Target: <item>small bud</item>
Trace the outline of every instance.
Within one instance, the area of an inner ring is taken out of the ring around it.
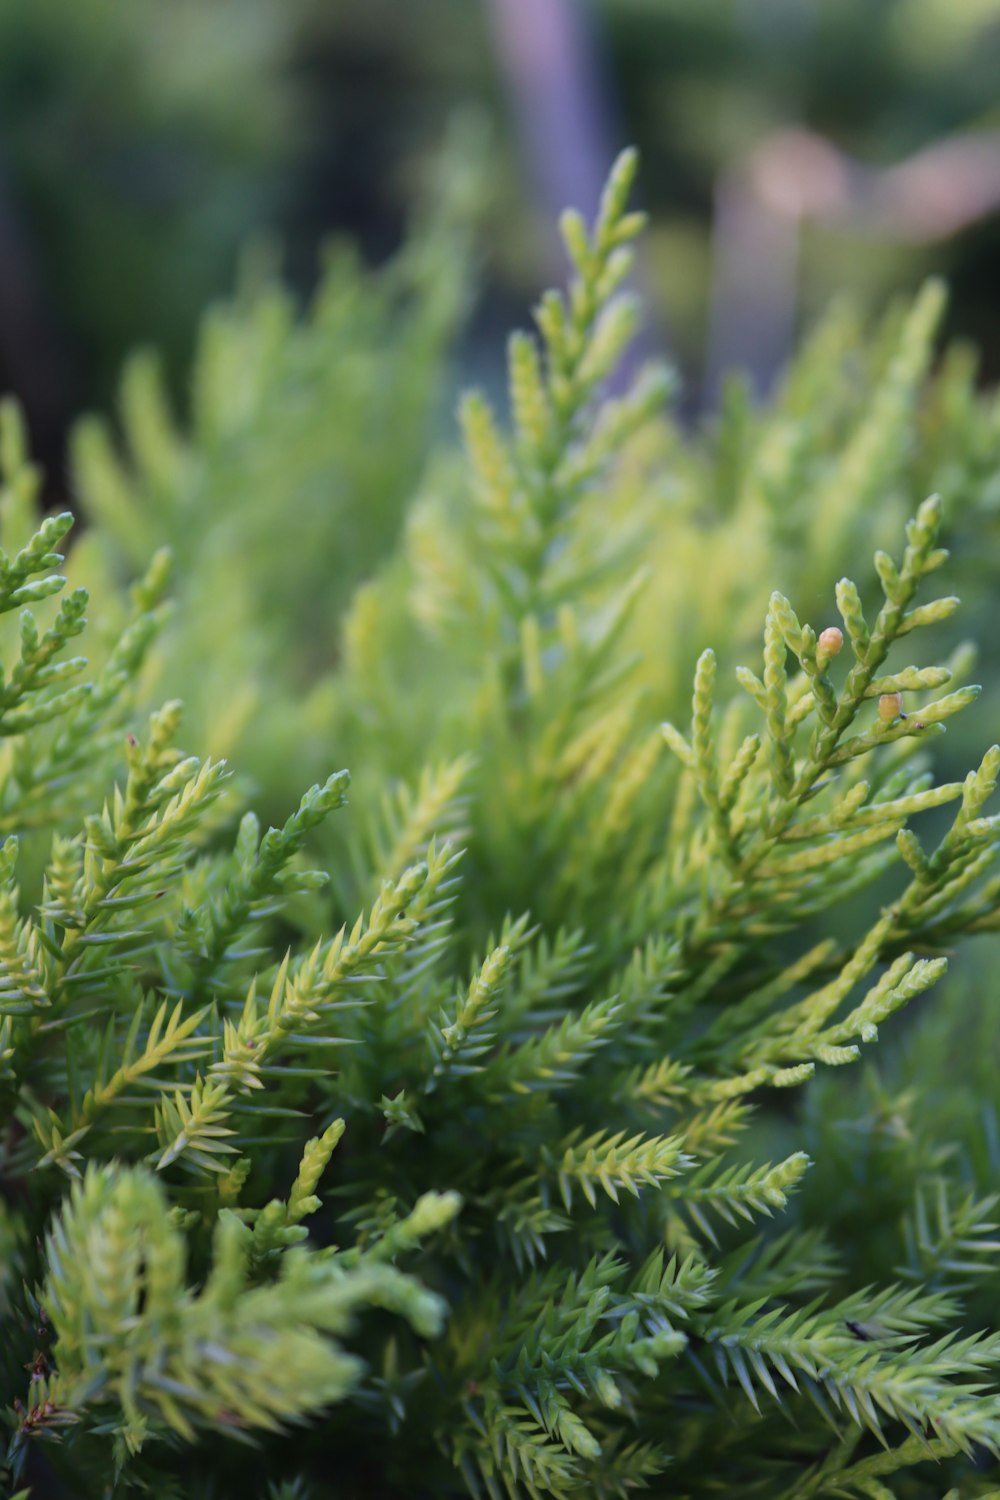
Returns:
[[[885,723],[890,723],[901,716],[902,706],[902,696],[900,692],[883,694],[878,700],[878,710],[880,719]]]
[[[825,628],[820,634],[817,643],[817,656],[821,661],[830,659],[838,654],[842,648],[844,640],[843,632],[836,625]]]

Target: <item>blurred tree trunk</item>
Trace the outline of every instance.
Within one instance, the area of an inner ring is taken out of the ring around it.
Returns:
[[[590,218],[596,209],[604,179],[615,153],[606,82],[595,39],[594,22],[587,5],[577,0],[488,0],[503,70],[515,113],[525,163],[532,178],[541,216],[552,225],[564,207],[572,204]]]
[[[602,54],[598,22],[587,0],[488,0],[501,66],[512,105],[523,158],[536,200],[539,233],[545,236],[550,280],[562,280],[565,262],[556,230],[560,213],[568,206],[576,207],[588,220],[593,218],[612,162],[625,142],[616,126],[612,92]],[[628,385],[638,363],[653,352],[661,353],[666,331],[650,338],[648,323],[610,383],[617,391]]]

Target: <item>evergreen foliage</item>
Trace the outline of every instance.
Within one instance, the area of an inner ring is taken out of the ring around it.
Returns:
[[[825,327],[766,417],[732,393],[713,445],[685,445],[662,412],[672,381],[655,366],[603,398],[637,322],[625,284],[641,216],[628,210],[634,158],[615,166],[595,226],[564,217],[572,284],[539,305],[539,341],[511,340],[509,430],[478,395],[462,405],[468,479],[445,457],[410,519],[402,548],[352,604],[319,749],[356,766],[354,814],[345,771],[334,770],[265,833],[223,763],[182,751],[176,702],[139,719],[139,668],[161,622],[162,559],[134,594],[135,617],[93,679],[66,647],[83,626],[80,594],[56,608],[59,519],[31,524],[33,479],[14,420],[6,418],[0,602],[23,612],[3,682],[6,839],[0,857],[4,1381],[10,1494],[261,1496],[777,1496],[990,1495],[1000,1473],[1000,1319],[989,1285],[1000,1241],[978,1103],[990,1097],[989,1047],[970,1063],[970,1098],[914,1092],[867,1071],[853,1120],[843,1080],[912,1002],[930,1019],[910,1038],[915,1077],[929,1079],[959,1021],[942,976],[960,939],[999,926],[995,792],[1000,762],[947,629],[958,607],[945,540],[971,529],[987,554],[998,419],[954,363],[932,388],[923,443],[916,415],[940,293],[931,287],[845,375],[856,332],[842,316]],[[136,527],[135,563],[150,521],[121,477],[105,443],[88,469],[91,568]],[[180,625],[231,667],[244,647],[191,616],[198,527],[179,568]],[[952,780],[933,774],[945,728],[967,720],[982,748]],[[282,737],[317,726],[270,682],[263,703]],[[871,571],[837,582],[828,564],[857,556],[865,526],[880,543]],[[177,456],[182,440],[142,446],[162,429],[140,403],[132,453]],[[898,529],[899,513],[929,471],[949,481]],[[273,576],[316,561],[294,529]],[[204,598],[221,610],[219,574],[206,573]],[[671,684],[687,663],[686,705]]]
[[[482,144],[473,120],[459,121],[444,149],[411,233],[400,253],[375,273],[365,269],[353,245],[332,243],[312,303],[301,318],[266,253],[247,258],[241,290],[231,304],[214,307],[203,321],[191,379],[192,422],[186,431],[174,415],[158,360],[149,350],[135,355],[126,368],[119,401],[121,448],[109,422],[91,417],[79,425],[72,444],[76,487],[83,512],[95,527],[75,562],[81,576],[103,599],[123,575],[144,569],[154,551],[168,546],[176,562],[176,607],[148,694],[157,699],[182,693],[189,732],[216,756],[242,748],[240,771],[261,787],[268,814],[286,806],[308,780],[324,774],[335,627],[355,588],[393,545],[408,492],[417,483],[440,408],[447,356],[468,297],[471,228],[483,195],[478,180]],[[206,622],[230,646],[217,657],[206,651]],[[274,766],[284,767],[281,787],[273,788]]]

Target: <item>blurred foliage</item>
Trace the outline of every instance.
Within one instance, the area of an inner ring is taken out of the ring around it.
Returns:
[[[673,138],[686,160],[714,168],[790,118],[836,137],[844,147],[883,160],[908,152],[995,110],[995,61],[1000,13],[996,0],[953,6],[946,0],[887,0],[874,7],[861,0],[760,0],[755,5],[723,0],[692,8],[681,0],[602,0],[618,65],[639,87],[622,93],[638,122],[646,121],[646,134],[663,149],[670,138],[669,121],[689,127],[695,110],[701,111],[701,130],[676,129]]]
[[[273,228],[288,246],[294,284],[307,287],[315,278],[315,246],[335,227],[351,229],[369,258],[382,259],[400,242],[409,200],[438,149],[443,123],[457,105],[475,101],[498,126],[490,175],[494,200],[487,295],[491,322],[530,297],[544,275],[541,228],[555,206],[531,202],[524,185],[533,145],[520,139],[489,13],[493,0],[370,0],[363,8],[342,0],[184,0],[117,5],[111,0],[0,0],[0,164],[71,369],[64,405],[105,404],[121,357],[139,340],[156,343],[174,372],[188,353],[196,312],[229,284],[237,248],[250,232]],[[753,5],[726,0],[595,0],[588,10],[617,136],[638,141],[645,158],[643,192],[654,218],[646,252],[646,288],[684,367],[699,370],[705,338],[713,190],[719,175],[782,125],[807,125],[868,164],[891,163],[945,135],[996,123],[995,79],[1000,47],[1000,9],[995,0],[888,0],[874,8],[860,0],[761,0]],[[843,285],[877,308],[893,287],[914,286],[931,269],[947,275],[954,289],[949,328],[974,332],[994,373],[1000,326],[993,289],[996,216],[937,245],[905,245],[816,225],[805,234],[799,291],[805,313],[815,315]]]
[[[404,248],[377,272],[368,272],[347,242],[331,246],[319,288],[302,316],[268,264],[251,260],[238,298],[209,312],[202,326],[192,372],[190,417],[177,421],[155,357],[148,353],[133,358],[123,380],[119,411],[127,449],[119,460],[112,426],[94,418],[80,425],[73,443],[78,500],[96,527],[73,556],[78,576],[107,598],[117,580],[166,545],[178,563],[177,617],[166,635],[153,696],[183,696],[189,733],[216,756],[242,748],[241,768],[257,780],[267,814],[280,807],[290,783],[307,784],[324,773],[329,754],[330,673],[338,658],[338,622],[353,592],[393,545],[405,503],[418,482],[450,383],[446,366],[470,293],[473,227],[483,200],[483,142],[472,120],[458,125]],[[226,642],[222,652],[206,652],[207,640]]]
[[[31,0],[0,0],[0,159],[6,195],[1,211],[15,215],[48,312],[71,350],[70,403],[106,398],[125,352],[140,339],[153,339],[172,362],[188,354],[190,330],[200,308],[229,282],[237,249],[248,234],[288,207],[291,155],[301,124],[300,106],[287,74],[299,7],[296,0],[174,0],[168,5],[156,0]]]
[[[77,494],[95,525],[69,558],[71,579],[93,586],[114,635],[113,581],[137,574],[154,548],[167,542],[179,556],[178,613],[154,656],[147,701],[172,693],[185,700],[190,741],[237,760],[267,817],[284,818],[304,783],[343,763],[355,770],[352,804],[329,835],[325,855],[345,904],[362,896],[351,873],[385,817],[393,828],[414,795],[413,766],[443,764],[478,743],[478,857],[502,889],[490,891],[485,908],[531,906],[541,917],[586,922],[603,900],[599,883],[567,914],[559,875],[564,833],[536,859],[551,862],[548,881],[507,853],[518,828],[508,742],[490,727],[480,628],[459,628],[479,586],[469,569],[470,482],[465,465],[447,440],[427,459],[447,382],[441,358],[461,300],[465,212],[476,170],[454,180],[450,212],[430,215],[396,263],[374,278],[336,256],[314,308],[298,321],[277,285],[248,286],[242,298],[205,324],[187,423],[170,415],[147,357],[131,366],[123,390],[124,453],[117,455],[110,429],[89,422],[75,440]],[[578,507],[572,557],[599,555],[610,530],[618,561],[649,570],[624,626],[625,657],[635,661],[629,710],[602,727],[583,778],[613,774],[630,736],[652,733],[660,719],[683,720],[694,661],[712,639],[725,675],[751,652],[775,582],[821,625],[832,620],[831,580],[851,568],[867,605],[879,592],[874,569],[857,573],[858,561],[891,538],[924,495],[939,491],[965,608],[936,632],[960,681],[972,670],[969,636],[980,643],[987,701],[955,726],[936,758],[950,775],[961,775],[996,708],[995,580],[1000,552],[1000,401],[979,391],[976,355],[959,344],[934,357],[946,299],[933,282],[912,305],[902,299],[872,325],[844,302],[819,323],[772,401],[759,407],[738,377],[727,387],[719,413],[692,437],[667,413],[648,423],[623,454],[611,483],[587,494]],[[611,607],[597,568],[590,584],[593,607]],[[391,546],[405,511],[402,546]]]

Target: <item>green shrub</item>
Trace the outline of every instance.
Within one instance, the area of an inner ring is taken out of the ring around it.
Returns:
[[[1000,1324],[988,1292],[997,1232],[970,1110],[991,1097],[985,1057],[969,1062],[970,1105],[929,1086],[950,1035],[940,987],[928,1001],[932,1038],[910,1049],[928,1092],[907,1107],[892,1079],[849,1101],[843,1073],[907,1004],[938,983],[960,938],[998,927],[996,745],[950,781],[931,773],[945,725],[974,702],[966,651],[939,662],[955,610],[942,521],[989,557],[998,419],[953,362],[922,397],[939,292],[933,288],[865,350],[840,318],[805,353],[772,411],[758,417],[734,391],[713,442],[686,442],[661,414],[671,380],[652,367],[620,397],[600,400],[637,321],[623,284],[642,217],[626,209],[634,161],[616,166],[595,228],[565,216],[573,285],[541,301],[540,342],[512,340],[510,435],[477,395],[463,405],[469,481],[447,453],[432,470],[401,547],[350,608],[319,749],[356,767],[354,813],[338,769],[265,834],[221,764],[181,752],[175,703],[129,731],[161,615],[162,559],[135,590],[130,627],[109,584],[99,608],[114,639],[92,688],[65,647],[83,624],[80,594],[11,642],[0,713],[6,749],[0,917],[5,1382],[12,1493],[299,1496],[737,1494],[775,1496],[987,1495],[1000,1442]],[[279,634],[314,545],[291,523],[282,548],[237,534],[222,480],[178,526],[184,669],[196,689],[200,654],[238,675],[243,629],[227,637],[222,574],[186,597],[215,524],[249,601],[245,622]],[[0,606],[7,612],[57,593],[59,518],[30,533],[33,476],[7,419]],[[87,493],[102,516],[79,565],[99,570],[137,512],[105,450]],[[320,730],[273,675],[241,736],[250,747],[269,714],[281,739]],[[161,450],[158,408],[138,406],[131,443],[149,479]],[[884,545],[857,585],[835,575],[868,535]],[[21,899],[15,833],[45,879]],[[748,650],[753,615],[764,640],[727,690],[718,676]],[[929,472],[948,481],[892,535]],[[252,423],[232,462],[252,470]],[[276,799],[288,767],[264,768]]]

